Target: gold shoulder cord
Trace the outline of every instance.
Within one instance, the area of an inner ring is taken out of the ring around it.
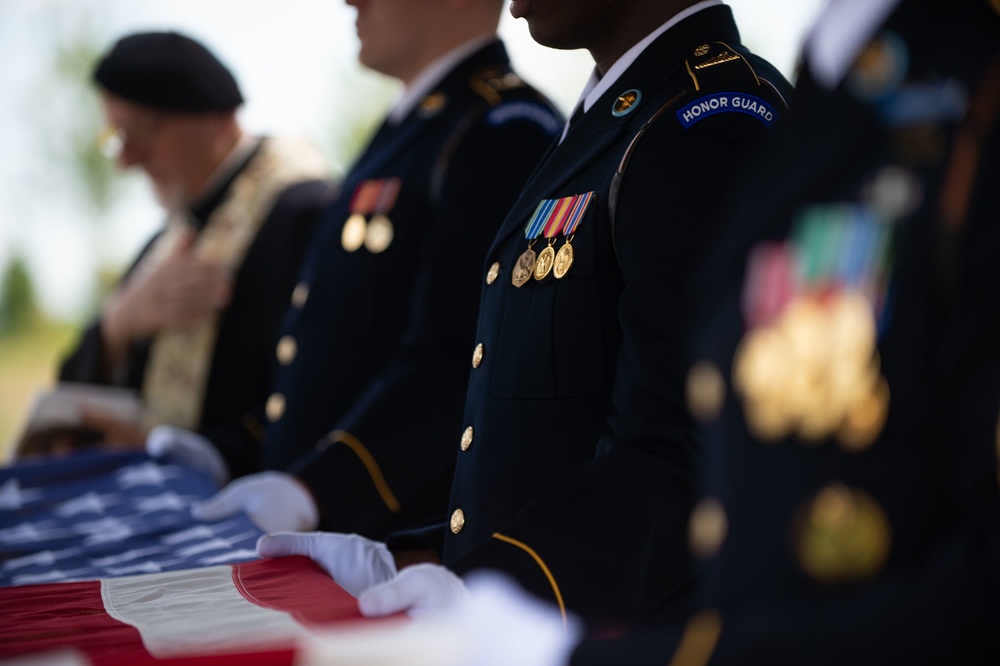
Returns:
[[[520,549],[532,557],[541,569],[551,586],[562,617],[564,630],[567,631],[567,616],[564,602],[558,585],[551,571],[536,551],[526,544],[518,540],[499,533],[494,533],[493,538],[512,545]]]
[[[398,514],[401,510],[401,504],[392,492],[386,480],[374,458],[362,442],[352,434],[343,430],[334,430],[326,436],[331,443],[343,443],[357,456],[369,474],[375,488],[382,500],[391,512]]]

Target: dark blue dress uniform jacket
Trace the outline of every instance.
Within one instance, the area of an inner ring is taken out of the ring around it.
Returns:
[[[715,213],[743,153],[765,135],[784,107],[778,90],[788,85],[770,65],[744,51],[729,9],[716,6],[684,20],[653,42],[543,160],[508,216],[480,272],[481,306],[475,342],[482,345],[482,361],[471,371],[464,420],[449,436],[458,456],[443,550],[443,563],[461,573],[484,565],[511,573],[533,591],[590,617],[635,617],[649,613],[685,584],[693,572],[684,537],[698,473],[699,445],[681,399],[685,368],[681,351],[690,324],[689,277],[716,236]],[[528,245],[523,231],[540,201],[590,193],[595,194],[572,240],[576,260],[565,277],[513,286],[511,270]],[[677,112],[719,93],[760,102],[755,107],[771,119],[733,109],[706,115],[686,128]]]
[[[324,529],[382,537],[390,530],[443,515],[455,457],[450,435],[459,427],[479,290],[476,276],[489,243],[537,160],[563,124],[549,103],[511,71],[503,44],[493,41],[456,66],[399,125],[384,124],[344,180],[340,197],[326,210],[310,246],[280,332],[287,355],[291,340],[295,350],[291,358],[272,351],[276,374],[269,405],[259,419],[267,427],[257,468],[288,470],[307,483],[320,507]],[[342,231],[360,184],[396,178],[401,186],[391,210],[385,211],[394,228],[393,240],[383,252],[373,252],[364,246],[352,252],[342,245]]]
[[[201,427],[208,430],[237,421],[266,397],[271,376],[271,355],[277,330],[286,307],[288,296],[295,282],[306,245],[321,213],[333,194],[330,184],[320,180],[308,180],[290,186],[279,195],[257,233],[235,277],[231,301],[221,315],[201,412]],[[123,377],[111,378],[106,371],[99,319],[90,324],[61,365],[59,375],[61,381],[120,385],[138,390],[142,387],[150,346],[148,339],[131,345],[125,361]],[[256,149],[239,168],[209,196],[189,211],[193,225],[204,225],[210,216],[227,198],[232,183],[256,154]],[[159,235],[148,242],[125,275],[125,281]]]
[[[706,430],[713,463],[705,492],[723,505],[729,529],[708,569],[699,612],[686,627],[702,637],[700,664],[1000,664],[997,625],[998,514],[997,463],[1000,366],[1000,17],[995,2],[931,3],[904,1],[877,33],[842,84],[828,93],[803,73],[789,117],[746,181],[724,243],[707,279],[715,283],[700,338],[701,357],[717,365],[726,379],[726,401]],[[863,450],[845,450],[837,435],[806,442],[798,433],[765,444],[747,425],[742,395],[734,393],[731,367],[746,324],[739,305],[751,249],[792,238],[802,211],[871,204],[888,193],[882,205],[895,206],[885,303],[879,322],[876,359],[888,388],[888,412],[876,438]],[[579,646],[573,664],[666,664],[678,645],[666,627],[625,641],[595,641]]]

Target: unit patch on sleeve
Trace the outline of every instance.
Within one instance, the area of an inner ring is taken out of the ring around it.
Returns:
[[[778,114],[775,108],[759,97],[741,92],[723,92],[704,96],[688,104],[677,111],[676,116],[686,130],[699,121],[716,114],[733,112],[742,113],[757,118],[767,126],[771,127],[778,118]]]

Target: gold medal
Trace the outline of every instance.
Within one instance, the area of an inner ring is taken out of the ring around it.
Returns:
[[[553,270],[554,278],[561,279],[566,275],[572,266],[574,259],[574,251],[568,238],[567,241],[559,250],[555,257]]]
[[[366,235],[366,221],[364,216],[359,213],[354,213],[347,219],[342,230],[342,245],[345,250],[349,252],[354,252],[360,248],[364,243]]]
[[[366,249],[373,253],[380,253],[386,250],[392,242],[394,235],[394,231],[393,226],[389,218],[384,215],[375,215],[369,222],[364,242]]]
[[[803,570],[816,580],[831,584],[855,582],[870,577],[881,569],[888,557],[891,546],[891,527],[886,513],[873,497],[858,489],[848,487],[838,483],[831,483],[800,509],[793,526],[793,540],[798,561]]]
[[[535,279],[540,281],[547,278],[552,269],[555,258],[555,252],[550,244],[543,249],[539,254],[534,266],[533,274]]]
[[[519,288],[529,281],[532,275],[536,260],[536,254],[530,246],[527,250],[519,256],[512,273],[512,284]]]

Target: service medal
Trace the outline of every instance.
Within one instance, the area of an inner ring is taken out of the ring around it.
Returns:
[[[345,251],[350,252],[355,252],[363,245],[366,237],[366,223],[364,215],[359,213],[355,213],[349,216],[342,229],[342,245]]]
[[[536,258],[536,254],[530,246],[525,252],[520,255],[513,269],[512,276],[512,284],[519,288],[528,282],[532,276]]]
[[[392,224],[388,217],[384,215],[375,215],[369,222],[364,242],[366,249],[373,253],[380,253],[386,250],[392,242],[394,235],[394,229]]]
[[[534,266],[533,274],[535,279],[539,281],[546,279],[552,270],[555,258],[555,252],[550,244],[544,248],[538,256]]]
[[[574,251],[568,239],[567,242],[560,248],[555,257],[553,269],[553,274],[556,279],[561,279],[569,272],[574,260]]]

